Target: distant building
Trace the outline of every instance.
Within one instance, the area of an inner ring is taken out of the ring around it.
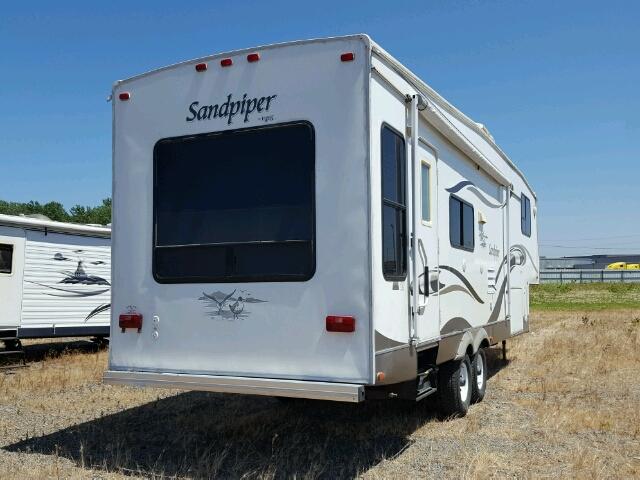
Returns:
[[[592,255],[578,256],[556,257],[540,257],[540,270],[565,269],[605,269],[610,264],[615,262],[640,263],[640,254],[622,254],[620,255],[610,254],[604,255]]]

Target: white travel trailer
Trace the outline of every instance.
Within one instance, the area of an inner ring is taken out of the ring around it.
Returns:
[[[110,229],[105,227],[73,224],[20,216],[0,215],[0,338],[10,350],[20,346],[20,339],[31,338],[82,336],[105,337],[109,335],[110,318],[108,312],[110,305]]]
[[[470,403],[482,399],[486,384],[485,348],[528,330],[529,284],[539,281],[535,192],[483,126],[470,120],[365,35],[276,44],[231,52],[181,63],[115,83],[113,90],[114,206],[113,248],[114,278],[111,346],[106,382],[356,402],[372,398],[422,398],[438,391],[444,412],[464,415]]]

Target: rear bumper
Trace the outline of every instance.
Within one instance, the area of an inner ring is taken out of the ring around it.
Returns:
[[[179,389],[273,396],[278,396],[348,402],[360,402],[364,400],[364,385],[340,383],[261,378],[181,374],[107,370],[103,377],[103,383],[172,388]]]

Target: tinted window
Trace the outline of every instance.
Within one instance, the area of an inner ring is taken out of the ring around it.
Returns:
[[[450,229],[450,242],[453,247],[468,250],[474,250],[474,210],[472,205],[454,196],[451,195],[449,205]]]
[[[450,197],[449,209],[450,227],[450,241],[452,246],[462,246],[462,227],[461,229],[462,203],[458,199],[454,197]]]
[[[12,273],[12,267],[13,245],[11,244],[0,244],[0,273],[8,274]]]
[[[422,206],[421,204],[422,218],[423,221],[428,222],[431,220],[430,209],[430,165],[423,163],[421,165],[421,184],[422,188],[421,193]]]
[[[463,202],[462,207],[462,244],[464,248],[468,249],[473,250],[474,246],[474,212],[473,207],[469,204]]]
[[[403,137],[387,126],[383,126],[381,133],[381,155],[383,208],[382,215],[382,238],[383,272],[384,278],[388,280],[397,280],[406,278],[406,200],[405,145]]]
[[[315,143],[313,129],[309,123],[289,124],[161,140],[156,146],[154,154],[155,169],[154,212],[155,225],[154,274],[157,280],[167,282],[219,282],[305,280],[311,277],[315,268],[314,235],[315,218],[314,209],[315,188],[314,183]]]
[[[527,236],[531,236],[531,207],[529,198],[523,194],[521,196],[521,230],[523,234]]]
[[[383,127],[381,140],[382,148],[382,152],[381,156],[382,166],[383,197],[388,200],[405,206],[405,186],[406,180],[404,156],[405,158],[405,148],[404,139],[397,133],[389,127]]]

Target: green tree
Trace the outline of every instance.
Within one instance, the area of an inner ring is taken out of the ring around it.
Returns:
[[[89,223],[105,225],[111,222],[111,199],[107,198],[102,200],[102,205],[96,207],[76,205],[70,209],[70,221],[78,223]]]
[[[45,204],[41,206],[40,211],[36,213],[41,213],[45,215],[51,219],[56,221],[60,221],[69,222],[69,215],[66,211],[61,203],[52,201]]]
[[[105,225],[111,222],[111,210],[112,202],[110,198],[102,200],[102,205],[94,207],[88,206],[76,205],[67,212],[64,207],[60,202],[51,201],[43,205],[36,201],[30,201],[25,203],[0,200],[0,213],[11,215],[30,215],[39,214],[47,216],[50,220],[85,224],[89,223]]]

